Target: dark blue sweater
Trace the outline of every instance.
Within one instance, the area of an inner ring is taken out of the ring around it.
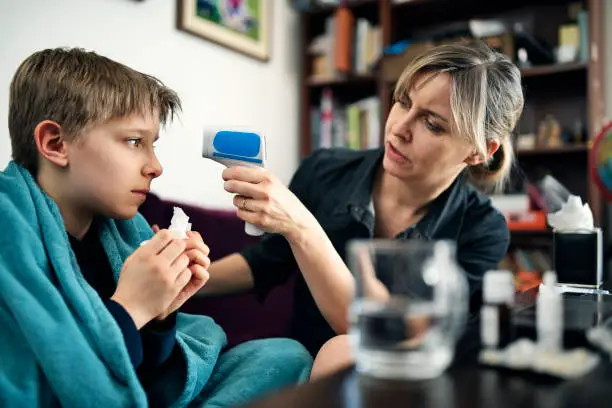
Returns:
[[[98,223],[94,221],[82,241],[70,236],[71,245],[82,273],[86,280],[97,292],[121,329],[133,366],[141,372],[163,365],[170,355],[175,345],[176,321],[176,312],[171,315],[163,321],[153,321],[138,330],[129,314],[120,304],[110,299],[116,289],[116,284],[113,277],[113,272],[99,237]]]

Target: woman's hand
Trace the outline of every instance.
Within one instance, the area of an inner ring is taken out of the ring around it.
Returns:
[[[304,233],[318,224],[315,218],[293,193],[286,187],[271,173],[263,169],[240,167],[234,167],[223,170],[222,176],[225,181],[224,190],[236,194],[233,202],[238,210],[238,216],[243,220],[254,225],[267,232],[281,234],[290,241],[298,239]]]

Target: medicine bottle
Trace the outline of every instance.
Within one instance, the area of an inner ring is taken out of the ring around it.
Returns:
[[[481,311],[481,338],[482,346],[486,348],[493,349],[503,348],[513,340],[513,329],[511,315],[512,307],[514,303],[515,289],[514,278],[512,272],[507,270],[490,270],[485,273],[483,283],[483,305]]]
[[[555,287],[557,283],[557,274],[553,271],[546,271],[543,275],[543,283],[540,287],[536,303],[536,322],[538,345],[540,349],[551,352],[555,352],[563,349],[563,331],[564,327],[563,316],[563,302],[562,295],[558,293]]]

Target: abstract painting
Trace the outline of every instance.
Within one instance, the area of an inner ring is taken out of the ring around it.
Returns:
[[[270,39],[272,4],[273,0],[177,0],[177,25],[179,29],[261,60],[266,62],[270,57]]]

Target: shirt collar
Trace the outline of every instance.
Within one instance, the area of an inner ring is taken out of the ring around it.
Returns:
[[[348,200],[345,210],[351,211],[351,208],[362,208],[366,211],[372,199],[372,190],[374,181],[378,170],[384,155],[384,148],[373,149],[366,151],[362,162],[355,173],[353,179],[348,187]]]
[[[406,229],[404,235],[412,228],[425,239],[431,239],[444,233],[445,236],[457,236],[466,204],[466,191],[468,187],[462,173],[450,186],[430,203],[426,214],[417,224]],[[343,214],[350,213],[358,220],[363,220],[365,214],[369,212],[369,208],[372,197],[372,187],[378,170],[384,155],[384,148],[380,148],[366,151],[362,162],[354,173],[354,177],[345,190],[348,197],[345,206],[339,206],[335,213]]]
[[[442,235],[456,237],[459,231],[466,205],[466,189],[469,188],[466,183],[462,174],[455,179],[451,185],[430,203],[426,215],[417,223],[416,227],[423,236],[428,239]]]

